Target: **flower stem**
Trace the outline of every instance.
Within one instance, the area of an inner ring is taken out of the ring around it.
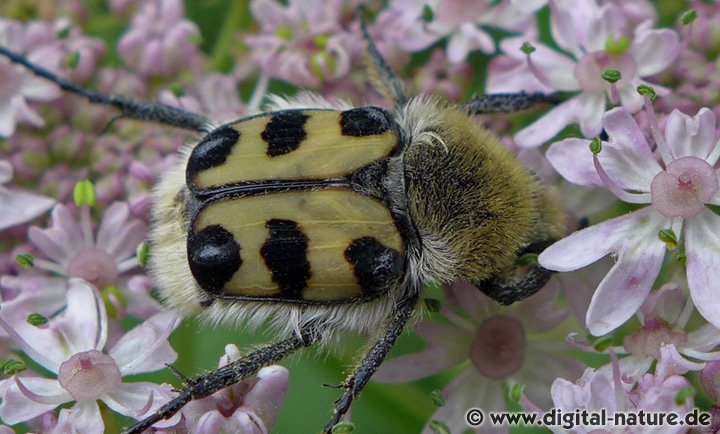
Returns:
[[[216,70],[226,70],[231,58],[230,50],[235,41],[235,37],[238,29],[241,28],[243,23],[248,21],[249,18],[247,2],[236,1],[231,3],[218,38],[212,51],[210,58],[211,69]]]

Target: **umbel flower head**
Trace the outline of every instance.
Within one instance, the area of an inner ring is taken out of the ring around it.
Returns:
[[[607,2],[601,6],[598,1],[555,1],[551,3],[551,31],[557,45],[563,49],[561,53],[539,43],[526,44],[527,38],[514,38],[503,41],[502,47],[511,59],[496,60],[490,73],[488,92],[504,92],[510,86],[512,90],[578,92],[517,133],[514,140],[522,147],[540,146],[568,125],[577,122],[583,134],[588,137],[601,133],[601,118],[609,102],[621,105],[634,113],[642,107],[642,98],[634,91],[638,85],[647,83],[644,79],[664,70],[676,59],[681,48],[677,34],[671,29],[655,29],[649,16],[642,24],[635,23],[621,5]],[[603,74],[611,70],[619,73],[617,81],[608,81]],[[668,89],[658,88],[658,93],[665,94]]]
[[[445,371],[459,365],[465,366],[458,375],[442,392],[445,402],[430,419],[447,424],[451,432],[462,432],[467,428],[464,415],[468,408],[478,407],[488,411],[506,411],[505,387],[510,384],[522,383],[529,397],[543,405],[551,405],[547,391],[552,380],[561,375],[579,376],[582,371],[580,363],[564,357],[545,341],[545,333],[555,328],[566,319],[568,311],[555,306],[560,287],[554,281],[525,301],[506,308],[499,305],[474,286],[464,282],[455,282],[448,290],[448,300],[442,311],[448,322],[424,320],[415,330],[427,341],[423,351],[404,355],[385,361],[373,378],[380,381],[393,382],[410,381]],[[427,424],[423,433],[432,433]],[[478,429],[487,429],[490,425],[484,425]]]
[[[7,317],[0,312],[0,324],[23,352],[43,367],[57,376],[55,379],[39,377],[20,377],[16,375],[7,380],[10,384],[5,388],[0,405],[0,416],[6,423],[15,424],[32,419],[67,402],[76,401],[72,407],[62,410],[75,430],[85,433],[103,433],[104,425],[97,401],[101,401],[114,411],[135,418],[140,418],[154,411],[168,398],[169,392],[165,386],[147,382],[124,383],[122,377],[137,373],[155,371],[174,361],[177,355],[166,340],[179,322],[177,313],[168,311],[157,314],[127,333],[114,344],[108,345],[108,319],[104,303],[96,289],[80,279],[71,279],[67,295],[67,308],[44,324],[34,325],[17,315]],[[171,426],[177,423],[179,415],[167,421],[161,422],[160,426]]]
[[[273,365],[262,368],[253,379],[244,380],[203,399],[192,401],[183,410],[186,426],[191,432],[204,433],[225,433],[264,434],[269,433],[275,423],[276,415],[287,393],[289,374],[287,369],[278,365]],[[226,354],[222,356],[219,366],[224,366],[240,358],[241,354],[239,349],[233,344],[228,344],[225,349]]]
[[[3,58],[0,63],[0,137],[9,137],[15,132],[17,121],[23,121],[36,126],[41,126],[45,123],[38,113],[29,105],[28,101],[50,101],[60,96],[60,91],[56,85],[36,76],[27,70],[13,64]],[[7,47],[17,52],[25,53],[29,60],[43,66],[53,68],[57,65],[60,57],[27,50],[29,49],[24,43],[26,35],[23,26],[18,22],[0,18],[0,46]]]
[[[106,210],[95,230],[89,206],[83,205],[79,211],[79,218],[75,218],[74,211],[62,204],[56,205],[52,210],[50,227],[43,229],[34,226],[29,229],[29,239],[41,254],[34,259],[35,269],[59,276],[82,278],[100,290],[111,292],[117,316],[124,317],[126,313],[145,319],[160,309],[159,303],[150,296],[151,283],[148,277],[140,274],[139,263],[136,254],[138,246],[145,238],[148,226],[142,221],[131,216],[129,205],[124,202],[115,202]],[[28,278],[21,274],[18,279]]]
[[[699,312],[716,327],[720,326],[720,298],[716,284],[720,279],[720,217],[706,205],[720,205],[716,164],[720,155],[720,142],[716,136],[716,119],[712,111],[703,107],[693,118],[675,109],[667,118],[664,135],[660,130],[649,103],[647,103],[654,145],[650,145],[632,115],[624,108],[613,109],[604,116],[603,125],[610,139],[601,143],[602,149],[598,154],[588,150],[591,143],[597,147],[598,141],[571,138],[553,144],[547,152],[548,158],[561,175],[571,182],[587,186],[604,186],[625,202],[651,205],[576,232],[551,246],[540,255],[539,263],[546,268],[559,271],[571,271],[585,266],[609,254],[616,256],[616,263],[598,286],[587,313],[586,324],[592,334],[601,335],[610,332],[631,317],[643,303],[659,273],[667,250],[683,245],[690,293]]]

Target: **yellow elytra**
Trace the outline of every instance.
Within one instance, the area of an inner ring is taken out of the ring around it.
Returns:
[[[199,189],[211,189],[230,184],[268,180],[322,180],[344,177],[356,170],[374,161],[387,156],[398,146],[398,134],[385,112],[375,108],[363,108],[344,111],[322,110],[289,110],[273,113],[268,113],[237,121],[223,126],[237,133],[227,152],[225,161],[196,172],[191,168],[196,159],[210,159],[203,143],[198,144],[188,162],[191,175],[191,187]],[[369,134],[360,134],[363,122]],[[353,134],[347,134],[347,130],[354,127]]]
[[[398,134],[391,117],[382,108],[367,107],[343,111],[323,110],[289,110],[255,116],[224,125],[212,132],[194,148],[187,162],[186,176],[189,192],[186,199],[190,223],[187,246],[190,269],[199,286],[216,298],[236,300],[268,300],[305,303],[330,303],[366,300],[379,296],[400,282],[404,274],[404,242],[393,216],[380,194],[375,197],[359,192],[353,182],[353,175],[383,160],[398,148]]]

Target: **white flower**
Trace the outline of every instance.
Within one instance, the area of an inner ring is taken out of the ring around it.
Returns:
[[[32,325],[19,315],[5,316],[0,308],[0,324],[15,342],[29,357],[49,371],[57,375],[57,379],[38,377],[14,377],[14,383],[5,390],[0,408],[0,415],[5,423],[16,424],[34,418],[67,402],[76,401],[66,416],[76,430],[85,433],[103,433],[104,426],[97,400],[101,401],[115,412],[138,419],[151,413],[168,399],[168,388],[148,382],[122,383],[122,376],[157,370],[174,361],[177,356],[168,343],[167,339],[180,320],[175,312],[158,313],[123,336],[112,348],[106,349],[108,326],[106,310],[98,291],[81,279],[71,279],[67,295],[67,309],[43,326]],[[179,415],[156,425],[167,427],[177,423]]]

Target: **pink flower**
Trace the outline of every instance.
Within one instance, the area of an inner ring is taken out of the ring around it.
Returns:
[[[623,108],[616,108],[604,115],[603,124],[610,138],[610,142],[602,142],[602,151],[596,155],[587,149],[591,141],[572,138],[553,144],[547,152],[548,158],[561,175],[571,182],[588,186],[604,186],[625,202],[652,205],[579,231],[549,247],[539,258],[541,265],[551,270],[568,271],[583,267],[609,254],[616,256],[616,263],[597,288],[587,314],[586,322],[591,334],[602,335],[615,329],[634,314],[646,298],[661,268],[667,245],[662,239],[662,230],[668,236],[683,237],[687,264],[687,276],[691,296],[699,312],[716,327],[720,327],[720,301],[715,284],[719,279],[720,217],[707,208],[706,204],[720,205],[718,173],[714,167],[720,155],[720,143],[716,139],[715,117],[709,109],[702,109],[692,118],[676,110],[668,116],[664,137],[654,120],[651,125],[657,148],[655,153],[629,112]]]
[[[243,381],[220,391],[206,398],[192,401],[183,408],[183,414],[190,432],[203,433],[220,432],[254,434],[266,434],[270,432],[275,422],[277,413],[287,392],[289,374],[287,369],[281,366],[273,365],[261,369],[254,379]],[[240,354],[239,350],[235,345],[229,344],[225,348],[226,353],[221,359],[219,366],[223,366],[239,358]]]
[[[187,94],[178,97],[168,90],[160,92],[157,99],[163,103],[196,113],[201,113],[218,122],[234,120],[240,118],[245,112],[245,105],[241,102],[238,90],[239,82],[231,75],[213,74],[202,75],[194,81],[192,87]]]
[[[432,52],[430,59],[427,64],[417,70],[415,80],[420,94],[436,94],[443,95],[451,101],[456,101],[460,100],[465,90],[469,86],[472,74],[472,70],[469,64],[465,63],[461,63],[453,65],[448,63],[444,53],[441,49],[437,49]]]
[[[651,367],[663,357],[674,366],[682,366],[685,371],[698,371],[706,366],[706,361],[720,360],[720,352],[715,350],[720,343],[720,330],[710,324],[705,324],[691,331],[687,330],[687,324],[693,312],[693,304],[677,285],[667,284],[650,294],[636,315],[642,326],[631,334],[624,336],[623,345],[608,348],[603,352],[626,355],[619,360],[618,368],[624,379],[636,381],[649,372]],[[587,350],[598,351],[587,344]]]
[[[559,375],[580,375],[582,365],[553,353],[540,335],[558,326],[566,318],[567,310],[557,308],[555,304],[559,289],[554,281],[537,294],[509,308],[500,306],[475,287],[464,282],[455,282],[449,290],[447,306],[442,310],[448,322],[423,321],[415,329],[424,339],[427,345],[421,352],[400,356],[383,363],[373,379],[386,382],[405,382],[444,371],[464,363],[465,367],[443,391],[446,403],[436,411],[430,420],[440,420],[447,424],[451,432],[461,432],[466,429],[464,413],[468,408],[477,407],[487,411],[504,411],[506,407],[505,386],[516,382],[524,384],[526,393],[535,400],[549,406],[548,388],[551,381]],[[427,424],[423,433],[431,433]]]
[[[108,337],[108,320],[104,304],[98,291],[80,279],[72,279],[67,294],[67,309],[41,326],[32,325],[22,318],[8,317],[0,312],[0,323],[22,351],[47,370],[57,375],[56,379],[37,377],[14,377],[14,384],[5,390],[0,408],[0,415],[5,422],[15,424],[32,419],[67,402],[76,401],[70,409],[64,409],[72,427],[80,432],[103,433],[104,425],[97,402],[99,400],[115,412],[134,418],[141,418],[155,410],[169,397],[167,387],[147,382],[123,383],[122,376],[157,370],[174,361],[177,356],[166,340],[179,322],[175,312],[163,312],[155,315],[126,334],[110,348],[105,348]],[[171,426],[177,423],[179,415],[169,420],[157,424],[161,426]]]
[[[0,230],[2,230],[31,220],[49,210],[56,203],[53,199],[31,193],[3,187],[2,184],[7,184],[12,178],[12,166],[7,160],[0,160],[0,207],[3,211],[0,215]]]
[[[66,296],[69,285],[68,279],[55,278],[39,275],[26,274],[21,277],[12,275],[5,275],[0,278],[0,287],[3,291],[2,296],[2,316],[6,321],[26,319],[28,312],[35,312],[47,317],[55,316],[67,303]],[[5,336],[4,331],[0,330],[1,334]]]
[[[720,360],[715,360],[708,363],[702,371],[700,377],[703,387],[706,392],[715,403],[716,406],[720,401]]]
[[[28,101],[50,101],[60,97],[60,92],[56,85],[44,79],[37,77],[26,69],[11,63],[4,58],[0,58],[0,137],[11,137],[15,132],[17,121],[24,121],[36,126],[43,126],[43,118],[29,106]],[[17,22],[0,18],[0,45],[16,52],[25,54],[29,61],[47,68],[53,69],[58,65],[59,57],[31,51],[27,52],[24,44],[25,30],[21,24]]]
[[[28,24],[24,37],[25,49],[34,52],[37,57],[54,59],[58,60],[59,75],[72,80],[87,81],[95,72],[97,65],[105,50],[105,44],[99,39],[84,36],[78,27],[74,27],[68,18],[60,18],[53,22],[33,21]],[[76,59],[71,66],[68,62],[72,56]]]
[[[258,63],[266,75],[282,79],[299,86],[318,87],[322,82],[339,78],[349,74],[351,61],[351,47],[355,40],[342,24],[344,0],[332,0],[330,3],[310,0],[290,0],[286,7],[274,0],[253,0],[250,6],[252,13],[261,25],[260,35],[247,36],[245,41],[252,50],[251,58]]]
[[[680,367],[673,366],[672,360],[667,358],[664,353],[656,368],[655,374],[647,374],[637,381],[627,382],[620,377],[616,359],[609,365],[597,370],[588,368],[580,379],[573,383],[560,377],[553,382],[551,390],[553,407],[567,414],[582,410],[597,412],[604,410],[609,413],[622,412],[670,412],[684,415],[692,411],[694,406],[692,396],[678,401],[679,394],[692,386],[682,375],[686,372]],[[581,425],[569,430],[559,426],[553,427],[553,432],[564,433],[570,432],[581,434],[619,430],[620,427],[607,426],[603,427],[595,425],[585,426]],[[663,433],[683,433],[687,431],[687,426],[664,426]],[[657,432],[659,427],[655,426],[620,432]]]
[[[695,1],[690,5],[697,13],[697,18],[693,21],[691,25],[685,25],[678,23],[678,29],[688,42],[691,48],[706,53],[716,53],[720,47],[720,30],[717,25],[718,19],[720,19],[720,5],[718,2],[710,3]]]
[[[197,62],[199,55],[197,47],[194,41],[199,35],[199,28],[192,22],[183,18],[184,10],[182,2],[178,0],[152,0],[144,3],[142,8],[133,18],[130,30],[122,37],[118,44],[118,49],[124,61],[138,73],[145,76],[171,76],[187,66],[192,66]]]
[[[139,268],[139,264],[136,254],[137,247],[147,236],[147,227],[145,223],[130,216],[128,203],[117,202],[107,209],[95,233],[87,205],[80,209],[80,220],[77,221],[70,210],[62,204],[56,206],[52,212],[52,225],[47,230],[32,226],[29,231],[29,239],[44,256],[37,256],[34,261],[36,269],[61,275],[69,278],[80,277],[108,295],[117,311],[115,316],[124,317],[126,313],[142,318],[146,318],[161,309],[159,303],[150,296],[151,282],[142,276],[135,276]]]
[[[553,36],[558,45],[571,55],[562,54],[539,43],[533,43],[534,52],[525,55],[521,50],[523,39],[517,38],[505,41],[502,46],[504,51],[512,60],[493,62],[487,91],[491,93],[510,90],[580,92],[573,97],[565,101],[519,132],[514,138],[518,144],[526,147],[537,146],[550,139],[567,125],[577,121],[584,136],[589,137],[599,134],[608,99],[614,104],[620,104],[633,112],[640,109],[643,101],[634,89],[645,82],[642,78],[656,74],[671,65],[681,49],[677,33],[668,29],[656,30],[651,28],[652,22],[648,21],[632,29],[624,17],[622,8],[609,4],[599,8],[592,2],[551,1]],[[620,71],[621,78],[612,85],[601,76],[608,70]],[[527,70],[519,62],[524,58]],[[532,80],[527,80],[529,73],[536,77]],[[500,73],[501,79],[491,78]],[[660,88],[658,93],[667,93]]]
[[[662,353],[676,366],[683,366],[688,372],[702,369],[705,365],[704,361],[720,360],[720,352],[714,350],[720,343],[720,330],[710,324],[705,324],[692,331],[684,330],[692,312],[692,304],[677,286],[671,284],[664,286],[650,295],[641,308],[638,315],[642,323],[642,327],[631,335],[625,336],[623,342],[624,351],[631,354],[621,360],[621,370],[624,375],[639,378],[648,371],[654,361],[660,361]]]
[[[423,50],[442,38],[449,38],[446,51],[447,58],[452,63],[464,62],[470,52],[477,50],[487,53],[495,52],[495,44],[491,36],[481,26],[495,27],[511,31],[526,30],[534,25],[532,18],[533,8],[541,6],[536,0],[533,5],[517,7],[515,2],[505,0],[498,2],[483,0],[469,2],[460,0],[443,1],[435,0],[421,2],[404,0],[397,0],[391,3],[390,8],[398,11],[402,16],[400,23],[406,23],[403,27],[404,33],[398,43],[409,52]]]

